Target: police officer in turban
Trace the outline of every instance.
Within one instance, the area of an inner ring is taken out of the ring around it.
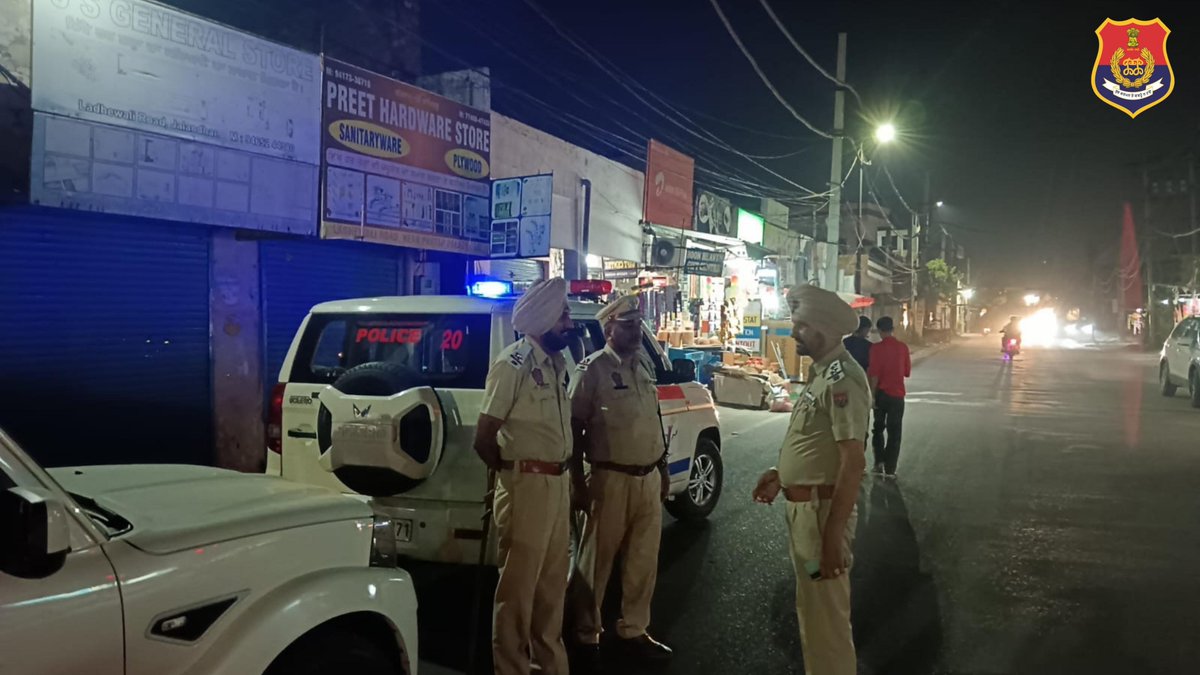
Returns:
[[[513,312],[513,327],[524,336],[500,353],[489,369],[475,440],[476,452],[497,478],[492,512],[497,530],[500,574],[495,596],[493,632],[494,672],[498,675],[529,675],[535,661],[545,675],[568,675],[568,662],[561,631],[569,567],[570,484],[567,461],[572,453],[571,404],[567,389],[567,364],[561,353],[573,328],[568,309],[566,282],[559,277],[537,283],[516,302]]]
[[[844,347],[841,339],[859,324],[854,311],[834,293],[807,284],[792,288],[787,297],[792,317],[797,353],[814,359],[797,402],[780,452],[778,466],[763,474],[752,494],[755,502],[771,504],[781,492],[785,498],[790,550],[797,581],[796,603],[806,672],[810,675],[855,675],[857,667],[851,627],[849,570],[852,563],[851,551],[857,519],[856,502],[866,459],[864,449],[871,398],[866,374]]]

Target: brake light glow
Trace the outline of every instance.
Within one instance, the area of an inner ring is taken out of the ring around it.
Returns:
[[[269,450],[278,454],[282,454],[282,424],[283,402],[286,387],[286,383],[276,383],[271,392],[266,433],[266,442]]]
[[[606,295],[611,293],[613,285],[611,281],[607,280],[573,280],[569,282],[569,293],[573,295]]]

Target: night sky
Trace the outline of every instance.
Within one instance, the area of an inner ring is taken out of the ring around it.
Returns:
[[[880,149],[867,175],[885,206],[901,208],[880,167],[886,164],[908,204],[919,211],[924,205],[925,172],[930,174],[931,201],[945,201],[937,216],[972,257],[973,283],[984,285],[1049,285],[1067,291],[1090,278],[1093,261],[1116,251],[1121,201],[1130,193],[1130,164],[1195,147],[1200,130],[1200,100],[1192,83],[1200,77],[1200,6],[1195,2],[962,3],[882,2],[822,3],[768,0],[796,40],[829,72],[834,72],[837,32],[848,32],[848,80],[861,94],[863,106],[847,95],[847,134],[865,139],[878,121],[893,120],[902,141]],[[425,72],[487,66],[492,69],[494,109],[636,167],[647,137],[657,137],[698,158],[698,182],[719,181],[703,171],[742,172],[778,194],[799,194],[793,186],[679,127],[702,127],[745,154],[787,157],[759,161],[791,180],[819,192],[828,189],[831,143],[811,133],[772,96],[731,39],[708,1],[428,0],[421,5]],[[1096,99],[1089,82],[1098,47],[1094,31],[1104,19],[1161,18],[1172,32],[1166,46],[1178,82],[1170,98],[1134,119]],[[719,0],[731,23],[783,97],[817,128],[831,130],[834,88],[791,47],[757,0]],[[533,2],[560,27],[632,79],[623,86],[559,36],[527,2]],[[857,176],[846,184],[846,198],[856,199]],[[637,87],[639,83],[667,102],[673,111]]]

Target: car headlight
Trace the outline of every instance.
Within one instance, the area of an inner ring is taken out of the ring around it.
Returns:
[[[371,550],[369,562],[371,566],[393,568],[397,566],[397,544],[395,524],[391,518],[377,513],[373,516]]]

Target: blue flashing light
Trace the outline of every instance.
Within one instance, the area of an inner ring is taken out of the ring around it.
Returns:
[[[505,297],[513,294],[513,285],[511,282],[498,280],[480,280],[474,282],[468,286],[468,294],[475,297],[493,298],[492,299]]]

